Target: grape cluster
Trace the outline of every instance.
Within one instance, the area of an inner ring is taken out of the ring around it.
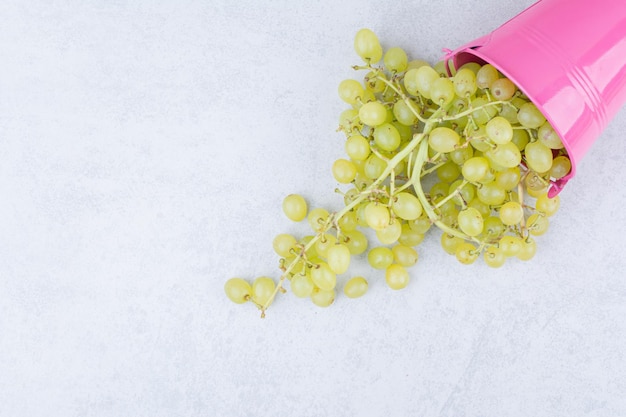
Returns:
[[[332,174],[338,183],[345,184],[343,209],[333,213],[321,208],[309,209],[303,196],[292,194],[283,199],[283,212],[292,222],[307,220],[311,233],[299,239],[289,234],[279,234],[273,241],[274,250],[280,257],[281,275],[277,283],[270,277],[259,277],[251,283],[241,278],[232,278],[224,285],[227,296],[236,303],[253,302],[264,313],[279,291],[286,292],[287,286],[296,297],[309,298],[316,306],[327,307],[336,299],[337,276],[347,273],[352,257],[367,253],[367,260],[373,268],[383,271],[387,285],[394,290],[405,288],[410,280],[408,268],[418,263],[416,248],[434,224],[441,232],[441,247],[463,264],[473,264],[481,254],[488,267],[500,267],[510,258],[529,261],[536,253],[535,237],[544,234],[559,205],[559,196],[548,197],[550,183],[567,175],[571,169],[571,163],[559,136],[539,110],[515,85],[490,64],[469,63],[456,70],[442,61],[433,66],[422,60],[410,60],[403,49],[396,47],[384,51],[376,35],[368,29],[361,29],[355,37],[354,49],[364,62],[353,69],[366,72],[362,81],[350,79],[341,82],[338,89],[339,97],[350,106],[339,116],[339,130],[345,134],[345,156],[332,163]],[[343,293],[351,299],[367,293],[368,280],[356,275],[343,283]]]

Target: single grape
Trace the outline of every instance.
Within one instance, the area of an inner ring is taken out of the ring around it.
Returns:
[[[543,235],[547,230],[549,226],[549,221],[547,216],[542,213],[534,213],[528,217],[527,224],[526,226],[530,233],[536,236]]]
[[[484,219],[483,234],[488,240],[493,241],[500,239],[505,232],[506,231],[506,227],[500,218],[501,217],[489,216]]]
[[[425,215],[423,215],[408,223],[411,230],[423,235],[430,229],[432,225],[432,221]],[[414,244],[410,246],[415,246]]]
[[[510,201],[501,206],[499,212],[499,216],[503,224],[511,226],[520,223],[524,216],[524,212],[522,206],[518,202]]]
[[[513,136],[511,142],[515,144],[517,148],[521,151],[525,149],[525,147],[529,142],[529,136],[527,131],[522,129],[514,129],[513,134]]]
[[[407,220],[415,220],[421,215],[422,211],[422,206],[417,197],[410,193],[406,192],[401,192],[394,196],[392,205],[392,209],[395,215],[402,219]]]
[[[361,29],[356,34],[354,42],[354,48],[356,53],[367,63],[377,63],[382,57],[383,51],[378,38],[375,33],[368,29]]]
[[[373,180],[379,178],[387,167],[387,162],[378,157],[376,154],[371,154],[367,159],[365,163],[364,170],[366,177]]]
[[[533,103],[528,102],[520,107],[518,114],[518,119],[520,124],[525,127],[532,129],[536,129],[546,122],[546,119]]]
[[[393,259],[394,262],[405,267],[409,267],[415,265],[418,260],[418,253],[414,248],[400,244],[399,244],[392,247]]]
[[[347,80],[343,80],[339,85],[338,89],[338,93],[341,99],[345,102],[349,104],[354,104],[363,96],[364,92],[363,86],[356,80],[349,79]]]
[[[326,291],[329,291],[335,288],[336,284],[336,273],[332,271],[332,270],[328,264],[324,262],[320,262],[317,266],[314,266],[311,270],[311,278],[316,287]]]
[[[337,241],[336,237],[332,234],[328,233],[325,233],[315,242],[314,247],[317,254],[322,257],[326,258],[329,248],[335,245]]]
[[[473,184],[467,183],[463,184],[464,180],[457,180],[451,184],[449,190],[449,194],[456,193],[457,196],[452,199],[455,204],[459,206],[464,206],[475,197],[476,188]]]
[[[441,238],[441,245],[445,252],[451,255],[454,255],[458,246],[464,242],[462,238],[446,233],[442,233]]]
[[[339,121],[339,125],[340,129],[346,132],[359,131],[362,129],[363,125],[359,119],[359,112],[354,109],[349,109],[344,111],[340,114]]]
[[[374,202],[370,202],[365,209],[365,219],[369,227],[377,231],[381,230],[388,226],[390,222],[390,216],[389,209],[385,206],[381,204]]]
[[[338,225],[341,232],[347,232],[356,230],[358,224],[356,214],[357,213],[353,211],[349,211],[341,217],[338,221]]]
[[[474,263],[479,256],[479,252],[474,245],[468,242],[461,242],[457,247],[455,251],[455,255],[458,261],[463,264],[468,265]]]
[[[562,149],[564,146],[561,139],[553,128],[547,120],[537,131],[537,136],[540,142],[552,149]]]
[[[501,205],[505,201],[506,197],[506,193],[504,189],[498,186],[498,185],[494,180],[477,188],[477,197],[484,203],[488,205],[494,206]]]
[[[468,207],[460,212],[458,215],[458,223],[459,227],[463,232],[469,236],[476,236],[482,233],[484,225],[483,217],[478,210],[474,208]]]
[[[504,169],[498,172],[495,179],[497,185],[507,191],[512,190],[517,187],[521,178],[521,172],[519,166],[510,168]]]
[[[367,292],[368,288],[368,283],[366,279],[360,276],[352,278],[345,283],[343,290],[345,295],[349,298],[358,298],[362,296]]]
[[[467,160],[463,165],[462,170],[462,174],[464,178],[468,181],[473,182],[477,182],[486,176],[489,170],[489,161],[484,157],[477,156],[479,157],[473,157]]]
[[[519,150],[515,144],[511,142],[506,143],[498,145],[493,149],[489,150],[485,153],[485,157],[489,158],[493,162],[492,166],[495,164],[502,168],[511,168],[518,167],[521,161],[522,156]]]
[[[426,61],[421,59],[416,59],[409,61],[409,62],[407,66],[407,71],[412,69],[416,69],[423,66],[427,66],[431,65]]]
[[[471,116],[477,125],[484,125],[492,118],[497,114],[497,108],[492,105],[488,105],[489,101],[485,98],[481,97],[477,97],[471,101],[472,108],[475,109]]]
[[[321,208],[315,208],[309,212],[307,218],[309,225],[314,232],[320,232],[323,228],[329,216],[329,212],[325,209]]]
[[[394,257],[392,250],[383,246],[372,248],[368,253],[368,262],[373,268],[378,269],[385,269],[393,263]]]
[[[370,154],[370,147],[369,142],[366,138],[359,134],[351,135],[346,141],[345,146],[345,151],[348,156],[352,159],[361,161],[366,159]]]
[[[560,155],[553,159],[552,166],[550,172],[550,176],[556,179],[560,179],[566,176],[571,170],[571,162],[569,158],[564,155]]]
[[[376,93],[380,93],[384,91],[387,84],[381,79],[388,79],[382,72],[378,71],[369,71],[364,78],[364,81],[366,89],[366,93],[372,93],[372,100],[364,100],[362,102],[375,101],[373,94]]]
[[[368,245],[367,237],[363,233],[357,230],[350,232],[344,232],[344,242],[350,251],[351,255],[359,255],[363,253],[367,249]]]
[[[537,248],[536,243],[532,238],[529,237],[522,241],[522,245],[519,252],[516,254],[517,258],[523,261],[527,261],[531,259],[535,256]]]
[[[320,307],[327,307],[331,305],[334,301],[336,296],[336,293],[334,289],[330,290],[323,290],[319,288],[315,288],[312,293],[310,297],[313,303]]]
[[[305,200],[301,195],[293,194],[288,194],[284,199],[282,203],[282,208],[285,215],[291,220],[295,222],[302,221],[307,215],[307,204]]]
[[[273,249],[279,256],[283,257],[287,257],[291,255],[291,251],[297,243],[297,241],[295,237],[289,234],[279,234],[274,238],[273,243]]]
[[[260,305],[264,305],[268,303],[276,287],[274,282],[272,278],[268,277],[257,277],[253,282],[251,294],[253,299],[256,303]]]
[[[448,155],[451,161],[452,161],[458,165],[461,166],[468,160],[474,156],[473,147],[469,146],[464,146],[451,151]]]
[[[539,141],[535,142],[531,142],[526,145],[524,153],[525,154],[525,158],[529,168],[539,173],[543,173],[547,172],[552,168],[553,158],[552,150]]]
[[[412,229],[407,223],[402,226],[402,232],[398,241],[401,244],[407,246],[411,246],[411,247],[419,245],[424,239],[424,234]]]
[[[393,47],[388,49],[384,56],[383,61],[385,66],[389,71],[396,72],[402,72],[406,70],[408,63],[408,58],[406,52],[402,48],[398,47]]]
[[[555,214],[558,210],[560,203],[560,198],[558,195],[553,197],[554,198],[549,198],[545,193],[537,198],[535,206],[538,211],[542,213],[546,216],[549,217]]]
[[[507,78],[499,78],[491,83],[489,88],[491,93],[496,100],[504,101],[511,99],[516,90],[516,85]]]
[[[496,268],[503,266],[506,260],[506,257],[502,251],[502,250],[495,246],[489,246],[485,251],[483,256],[485,262],[489,267]]]
[[[489,138],[496,144],[504,144],[508,143],[512,140],[513,134],[513,130],[510,122],[501,116],[497,116],[492,119],[486,124],[486,133]]]
[[[439,199],[447,196],[450,188],[449,184],[444,182],[440,182],[435,184],[431,187],[431,188],[429,192],[431,200],[437,200]]]
[[[378,239],[382,244],[391,244],[396,242],[400,238],[402,231],[402,226],[399,220],[394,220],[384,228],[375,232]]]
[[[405,288],[408,284],[409,280],[409,275],[407,270],[403,266],[396,264],[392,264],[386,269],[385,278],[388,285],[391,289],[397,290]]]
[[[435,69],[429,66],[422,66],[415,70],[414,80],[417,91],[422,96],[427,99],[431,99],[431,89],[434,82],[440,78],[440,76]],[[417,95],[412,93],[409,91],[410,94]],[[406,81],[405,84],[406,87]]]
[[[231,301],[235,303],[240,304],[247,302],[250,298],[252,293],[252,289],[249,283],[243,279],[239,278],[232,278],[225,282],[224,289],[227,296]]]
[[[326,259],[327,257],[327,262],[331,270],[336,274],[342,274],[346,272],[350,264],[350,259],[351,255],[348,247],[344,244],[339,243],[330,247],[327,252]]]
[[[334,177],[338,182],[343,184],[347,184],[351,182],[356,178],[357,170],[355,166],[352,162],[345,159],[337,159],[333,164],[332,169],[332,173]]]
[[[477,88],[476,75],[471,69],[467,68],[461,68],[455,75],[453,79],[455,93],[460,97],[467,97],[472,96],[476,92]]]
[[[441,77],[434,80],[430,88],[431,100],[438,105],[442,107],[445,107],[451,103],[455,97],[455,90],[453,82],[450,79]]]
[[[398,122],[404,125],[409,126],[413,126],[417,121],[417,116],[416,116],[419,112],[417,106],[411,100],[408,105],[404,100],[398,100],[394,105],[393,109],[393,113]]]
[[[484,218],[486,218],[490,216],[491,212],[491,207],[483,202],[477,197],[476,197],[469,202],[468,207],[472,207],[478,210]]]
[[[437,152],[445,153],[453,151],[455,147],[459,145],[460,137],[458,133],[451,129],[447,127],[437,127],[431,131],[428,141],[431,148]]]
[[[476,83],[479,88],[484,89],[488,89],[494,81],[500,77],[498,70],[490,64],[484,64],[478,71],[476,75]]]
[[[369,102],[360,107],[358,111],[358,117],[360,121],[369,126],[374,127],[378,126],[384,123],[387,119],[387,111],[383,104],[377,101],[372,101],[374,102]]]
[[[522,240],[516,236],[506,235],[501,238],[498,243],[499,248],[505,256],[509,257],[516,256],[520,252],[522,245]]]
[[[458,165],[451,161],[448,161],[437,169],[436,172],[439,179],[443,182],[451,183],[455,181],[460,176],[461,170]]]
[[[397,149],[401,142],[400,134],[396,128],[390,123],[385,123],[375,128],[373,136],[375,144],[381,149],[389,152],[393,151]]]
[[[290,282],[290,286],[291,290],[297,297],[302,298],[310,297],[314,289],[314,284],[309,275],[299,273],[294,275]]]

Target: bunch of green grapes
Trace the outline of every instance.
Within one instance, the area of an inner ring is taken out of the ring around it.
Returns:
[[[345,156],[332,164],[332,173],[337,182],[345,185],[343,209],[333,212],[320,207],[309,210],[305,199],[299,195],[288,195],[283,202],[283,213],[294,222],[307,221],[310,232],[299,239],[287,233],[277,235],[272,244],[280,259],[281,274],[277,282],[269,277],[257,277],[252,283],[240,278],[232,278],[225,283],[226,295],[236,303],[252,302],[264,313],[278,293],[287,290],[322,307],[330,306],[336,299],[338,276],[347,274],[352,257],[366,253],[369,264],[383,273],[387,285],[394,290],[405,288],[411,279],[408,269],[418,262],[416,248],[431,229],[441,230],[441,248],[463,264],[473,264],[481,255],[488,266],[498,268],[511,258],[528,261],[536,254],[535,237],[547,232],[550,218],[559,208],[559,196],[548,197],[550,183],[566,176],[571,169],[571,164],[560,138],[543,115],[516,85],[489,64],[469,63],[456,70],[441,62],[433,66],[422,60],[410,60],[403,49],[396,47],[384,51],[376,35],[366,28],[356,34],[354,48],[365,64],[353,67],[365,73],[362,81],[350,79],[341,82],[338,89],[339,97],[350,106],[339,116],[339,130],[345,134]],[[343,294],[350,298],[360,297],[368,291],[366,277],[356,276],[344,279]]]

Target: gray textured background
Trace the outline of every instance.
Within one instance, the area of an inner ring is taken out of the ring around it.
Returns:
[[[531,4],[532,0],[410,1],[241,1],[2,1],[0,11],[0,417],[77,416],[531,416],[626,416],[626,260],[624,256],[626,112],[617,116],[580,165],[577,176],[562,194],[562,206],[531,263],[513,262],[494,272],[481,263],[465,268],[443,253],[434,234],[419,249],[420,257],[407,290],[393,293],[362,261],[354,268],[371,278],[369,294],[358,301],[339,298],[331,308],[321,309],[291,296],[280,297],[263,321],[251,305],[237,306],[225,299],[222,283],[231,276],[255,277],[276,272],[271,240],[277,232],[305,232],[282,217],[279,204],[287,193],[303,193],[314,206],[341,207],[329,167],[342,153],[342,136],[334,132],[342,105],[335,92],[338,82],[354,75],[349,66],[359,61],[352,49],[352,37],[361,26],[375,29],[385,46],[402,46],[414,57],[438,60],[442,47],[454,47],[490,31]]]

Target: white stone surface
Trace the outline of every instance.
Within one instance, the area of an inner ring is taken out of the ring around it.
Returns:
[[[251,305],[237,306],[225,299],[222,283],[231,276],[253,277],[276,272],[271,242],[276,232],[304,232],[284,219],[279,206],[286,193],[304,193],[311,204],[339,208],[340,202],[329,168],[342,153],[342,137],[334,131],[342,105],[335,93],[338,82],[353,75],[351,65],[359,62],[351,47],[354,33],[363,26],[376,30],[385,46],[403,46],[410,54],[435,61],[444,47],[456,47],[491,30],[531,4],[532,0],[344,1],[115,1],[5,1],[0,4],[0,399],[0,417],[77,416],[273,416],[550,416],[614,417],[626,414],[626,260],[624,246],[626,194],[626,112],[619,113],[580,165],[577,176],[562,194],[562,206],[532,263],[512,262],[494,272],[481,263],[465,268],[443,253],[434,234],[420,248],[420,261],[406,290],[394,293],[367,266],[354,266],[371,278],[370,291],[362,300],[339,298],[331,308],[321,309],[291,296],[280,297],[263,321]]]

